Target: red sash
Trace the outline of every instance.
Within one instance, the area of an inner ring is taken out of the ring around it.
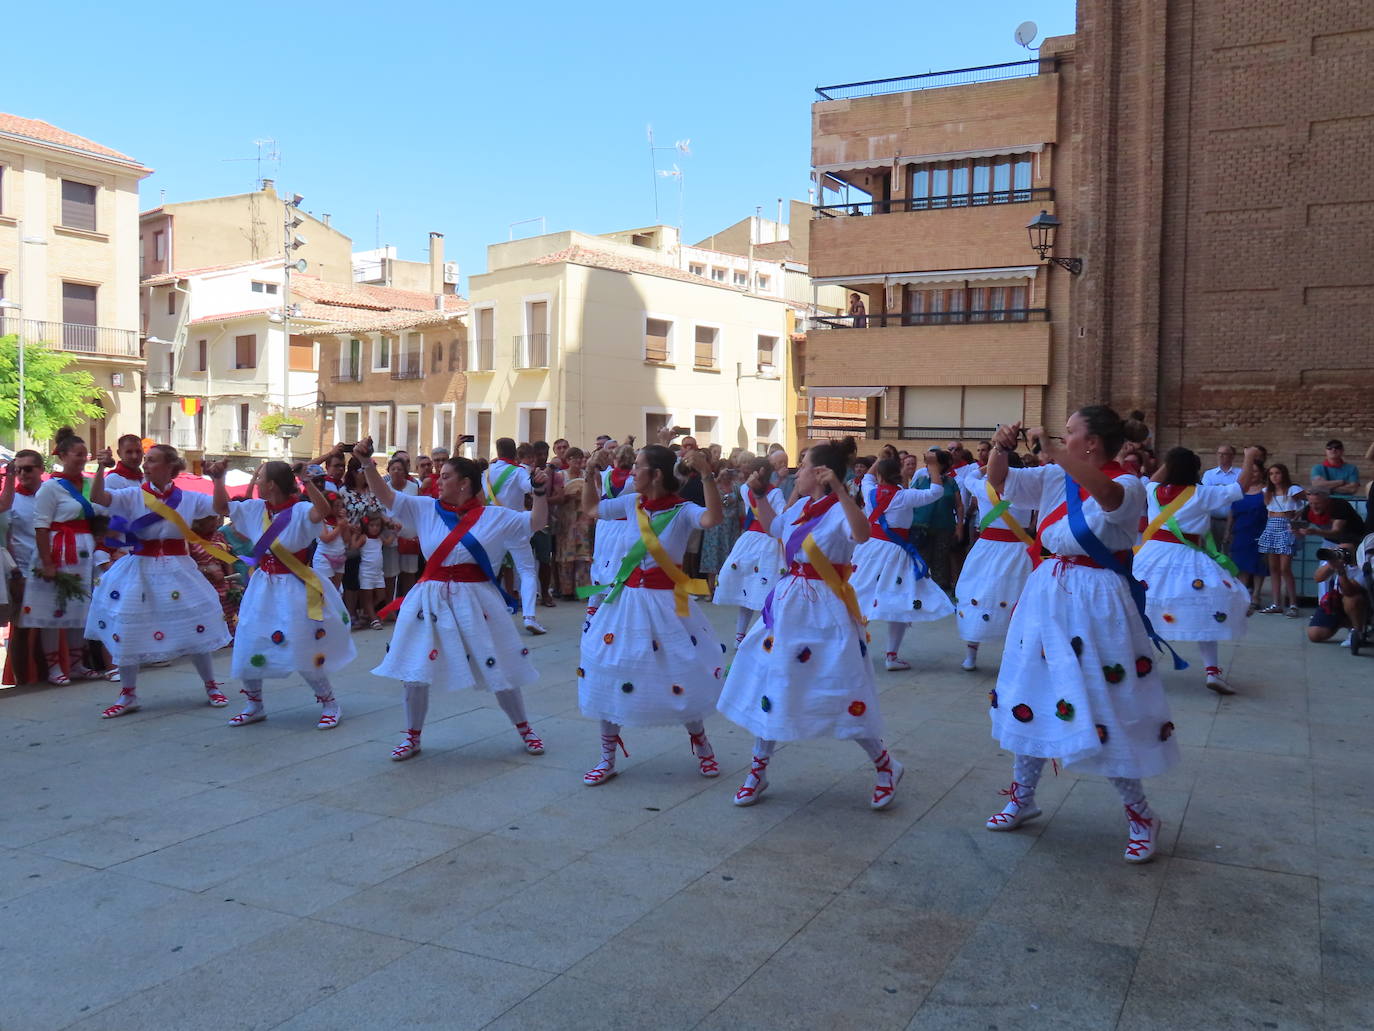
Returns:
[[[133,553],[140,557],[156,557],[188,555],[187,541],[180,538],[170,538],[168,539],[152,539],[140,541],[138,549]]]
[[[824,578],[816,568],[809,563],[793,562],[788,570],[788,575],[795,576],[810,580],[823,580]],[[835,563],[835,569],[842,579],[847,580],[853,568],[851,564],[841,563]]]
[[[898,488],[893,485],[884,483],[878,485],[875,490],[873,510],[869,516],[870,532],[871,536],[884,541],[890,541],[890,537],[882,529],[881,520],[894,498]],[[894,533],[900,534],[904,531],[897,528],[892,528]]]
[[[657,567],[646,569],[636,567],[625,582],[625,587],[640,587],[657,590],[673,590],[676,584],[665,571]]]
[[[483,513],[484,505],[474,504],[461,515],[457,523],[429,558],[416,585],[430,581],[453,582],[476,582],[488,580],[485,575],[469,581],[464,573],[447,574],[442,572],[445,560],[476,523]],[[397,598],[377,612],[378,618],[384,619],[401,607],[405,598]],[[458,564],[455,568],[466,566],[481,570],[474,564]]]
[[[1020,539],[1010,530],[1001,526],[990,526],[980,532],[979,539],[986,539],[992,541],[1015,543],[1019,543]]]
[[[489,581],[482,568],[474,563],[458,563],[452,565],[444,566],[437,570],[434,575],[426,578],[434,581],[443,582],[483,583]]]
[[[274,553],[269,551],[257,565],[259,571],[271,574],[281,574],[296,575],[294,571],[290,568]],[[300,563],[305,563],[309,554],[309,548],[291,553]]]
[[[91,533],[89,522],[83,519],[63,521],[54,521],[50,526],[50,549],[54,566],[71,566],[77,564],[77,535]]]
[[[1043,536],[1048,527],[1065,517],[1067,513],[1067,500],[1056,506],[1040,523],[1034,545],[1028,549],[1033,562],[1038,562],[1045,550],[1042,543]],[[1112,461],[1101,466],[1099,470],[1113,479],[1128,472],[1118,463]],[[1086,488],[1079,486],[1079,499],[1086,500],[1090,495]]]

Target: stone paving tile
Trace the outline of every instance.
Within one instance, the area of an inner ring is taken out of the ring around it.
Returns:
[[[336,681],[346,718],[334,732],[313,730],[315,706],[300,683],[271,684],[272,719],[238,731],[201,703],[188,665],[145,671],[146,709],[119,721],[99,721],[110,684],[0,691],[0,967],[9,975],[0,1024],[20,1028],[228,1027],[765,1028],[1210,1027],[1374,1027],[1368,972],[1374,962],[1374,802],[1368,800],[1371,658],[1306,645],[1289,620],[1253,624],[1251,639],[1222,653],[1241,694],[1222,700],[1200,687],[1196,668],[1164,674],[1184,761],[1146,787],[1166,826],[1160,860],[1141,868],[1120,862],[1126,827],[1115,791],[1102,779],[1047,769],[1036,796],[1045,815],[1010,834],[983,830],[1009,779],[1010,759],[988,735],[986,699],[1001,648],[985,647],[976,674],[962,673],[948,624],[914,627],[905,645],[919,668],[878,677],[892,751],[908,768],[892,809],[870,812],[871,765],[850,741],[795,742],[777,749],[771,788],[759,805],[741,810],[729,801],[749,765],[750,735],[717,717],[707,722],[723,775],[701,779],[680,727],[628,728],[620,778],[590,790],[579,779],[597,756],[596,726],[576,711],[579,608],[548,609],[549,636],[526,639],[545,677],[527,692],[527,708],[549,754],[528,757],[491,696],[435,690],[422,756],[401,765],[387,761],[401,722],[399,685],[370,676],[389,634],[358,633],[359,662]],[[708,609],[728,640],[734,613]],[[241,993],[245,974],[261,986],[250,999]]]

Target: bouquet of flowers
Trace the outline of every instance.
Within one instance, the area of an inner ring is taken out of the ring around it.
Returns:
[[[72,600],[80,601],[89,597],[89,590],[82,576],[78,573],[58,571],[52,577],[58,606],[65,609]]]

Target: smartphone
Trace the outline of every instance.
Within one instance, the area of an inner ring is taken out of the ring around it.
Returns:
[[[467,434],[459,435],[458,442],[460,444],[475,443],[476,439],[475,435]]]

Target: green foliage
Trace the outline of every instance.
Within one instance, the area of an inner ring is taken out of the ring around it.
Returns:
[[[294,423],[298,424],[303,421],[300,413],[283,414],[282,412],[269,412],[260,416],[258,423],[259,430],[265,435],[276,437],[280,428],[283,423]]]
[[[25,422],[28,435],[37,440],[49,439],[62,425],[75,424],[104,415],[103,407],[93,399],[98,392],[94,379],[86,370],[71,368],[77,361],[76,355],[29,342],[24,349]],[[18,424],[18,338],[14,335],[0,337],[0,432],[13,439]]]

